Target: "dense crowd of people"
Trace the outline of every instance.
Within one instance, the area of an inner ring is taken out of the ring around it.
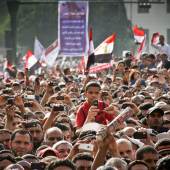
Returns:
[[[25,170],[29,170],[33,169],[42,170],[125,170],[170,170],[170,62],[166,53],[151,54],[145,53],[141,54],[139,62],[133,61],[129,52],[123,59],[114,64],[111,69],[94,74],[85,74],[79,73],[74,69],[66,68],[62,69],[57,66],[53,69],[49,70],[45,70],[40,74],[29,75],[29,70],[22,71],[18,70],[7,79],[1,79],[0,85],[0,170]],[[115,119],[127,109],[131,114],[131,117]],[[115,128],[108,128],[113,124]]]

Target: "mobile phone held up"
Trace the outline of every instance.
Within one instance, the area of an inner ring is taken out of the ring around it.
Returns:
[[[134,132],[133,137],[136,139],[146,139],[147,137],[147,132]]]
[[[90,144],[81,143],[83,144],[79,144],[78,149],[80,150],[92,152],[94,148],[94,145]]]
[[[53,110],[56,111],[64,111],[65,109],[66,108],[62,105],[59,105],[55,104],[57,105],[53,105]]]
[[[24,99],[30,100],[34,100],[35,98],[35,96],[33,95],[24,95]]]
[[[92,105],[98,107],[98,100],[94,100],[92,103]]]

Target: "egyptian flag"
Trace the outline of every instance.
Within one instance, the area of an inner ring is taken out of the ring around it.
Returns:
[[[143,50],[145,46],[146,42],[146,35],[145,35],[143,40],[140,45],[138,49],[138,53],[142,53]]]
[[[135,41],[137,44],[141,44],[144,40],[145,36],[145,33],[143,29],[139,29],[137,25],[136,24],[133,28],[133,32]]]
[[[146,38],[145,31],[143,29],[139,29],[137,25],[136,24],[133,28],[134,37],[136,44],[139,44],[139,46],[137,50],[136,61],[138,61],[139,60],[142,53],[145,48],[146,42]]]
[[[30,72],[31,73],[32,73],[38,69],[41,65],[37,59],[34,55],[31,50],[28,50],[26,54],[23,59],[25,60],[25,65],[24,66],[26,70],[27,68]]]
[[[86,70],[89,70],[90,66],[95,64],[95,58],[94,51],[94,47],[92,35],[92,28],[90,28],[89,37],[89,46],[88,57],[86,66]]]
[[[160,34],[157,32],[155,33],[153,33],[151,41],[151,44],[156,45],[159,43],[159,38]]]
[[[113,50],[116,37],[116,34],[113,34],[107,38],[96,48],[94,53],[95,55],[95,62],[98,63],[109,63],[111,61],[112,57]]]
[[[58,40],[55,40],[49,47],[45,49],[41,57],[41,61],[40,59],[41,63],[42,63],[48,67],[51,68],[55,65],[56,59],[58,57],[59,51]]]
[[[35,37],[34,44],[34,54],[38,61],[39,60],[40,60],[41,57],[45,49],[38,39],[39,38]]]

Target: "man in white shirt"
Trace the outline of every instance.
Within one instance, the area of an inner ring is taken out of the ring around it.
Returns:
[[[163,54],[161,53],[163,53],[167,54],[168,58],[169,61],[170,59],[170,45],[166,43],[165,44],[165,39],[163,35],[160,35],[159,38],[159,43],[157,44],[152,44],[154,43],[150,44],[155,48],[159,50],[159,53]]]

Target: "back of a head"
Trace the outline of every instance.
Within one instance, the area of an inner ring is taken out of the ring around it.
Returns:
[[[38,157],[32,154],[24,154],[26,155],[22,156],[22,160],[23,159],[30,163],[33,162],[39,162],[40,161]]]
[[[17,164],[12,164],[8,166],[4,169],[7,170],[24,170],[24,169],[21,165]]]
[[[155,148],[151,146],[147,145],[144,146],[140,148],[136,151],[136,159],[139,160],[143,160],[143,155],[146,153],[150,153],[157,154],[157,152]]]
[[[140,160],[135,160],[131,162],[130,163],[128,166],[128,170],[132,170],[133,167],[137,165],[142,165],[146,167],[148,169],[146,170],[150,170],[149,169],[148,165],[144,162]]]
[[[170,168],[170,156],[165,156],[167,157],[164,157],[158,160],[157,165],[157,169],[155,170],[169,170]]]
[[[77,163],[75,162],[79,160],[84,160],[93,162],[93,157],[88,153],[79,153],[75,155],[72,160],[73,160],[73,163]]]
[[[51,164],[50,163],[55,161],[58,160],[56,156],[46,156],[45,158],[41,159],[41,162],[47,163],[45,164],[47,165]]]
[[[101,166],[96,169],[97,170],[119,170],[115,167],[107,166]]]
[[[119,158],[111,158],[108,160],[107,161],[105,165],[108,166],[115,167],[122,170],[126,170],[127,166],[127,163],[123,160]]]
[[[158,152],[161,148],[162,150],[162,146],[164,149],[165,147],[169,148],[170,146],[170,139],[166,138],[158,140],[156,144],[155,143],[155,148]]]
[[[24,160],[20,160],[22,161],[20,161],[16,163],[20,165],[26,170],[31,170],[31,163],[28,162]]]
[[[71,161],[67,159],[63,160],[59,160],[52,162],[47,166],[46,170],[54,170],[58,167],[67,167],[71,169],[72,170],[76,170],[76,168],[72,161]]]

